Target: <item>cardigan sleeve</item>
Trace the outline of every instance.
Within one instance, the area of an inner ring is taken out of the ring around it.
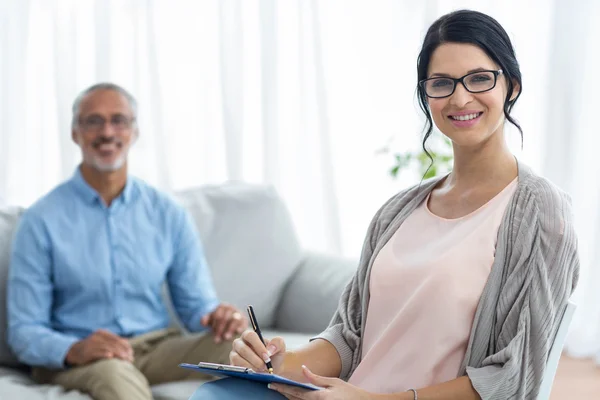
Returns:
[[[547,182],[540,182],[530,193],[517,212],[511,236],[512,250],[508,257],[509,266],[505,283],[501,291],[496,312],[496,331],[490,345],[493,351],[478,368],[467,367],[467,373],[474,388],[483,400],[535,399],[540,387],[549,353],[567,303],[577,283],[579,274],[579,259],[577,253],[577,242],[573,225],[569,198]]]

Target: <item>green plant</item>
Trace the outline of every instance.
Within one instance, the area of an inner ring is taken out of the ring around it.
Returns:
[[[397,178],[402,171],[413,163],[417,163],[417,168],[420,175],[427,179],[450,171],[453,163],[452,144],[448,137],[443,136],[441,142],[439,139],[439,149],[428,149],[429,153],[433,159],[433,165],[427,154],[422,150],[414,152],[396,153],[394,156],[395,164],[390,168],[389,172],[392,177]]]

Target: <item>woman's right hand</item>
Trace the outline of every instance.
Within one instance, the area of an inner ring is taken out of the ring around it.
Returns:
[[[286,346],[284,340],[280,337],[276,337],[270,340],[266,339],[266,346],[262,343],[257,333],[251,330],[246,330],[239,339],[234,340],[232,350],[230,353],[230,365],[250,368],[258,372],[267,372],[266,362],[270,360],[274,369],[274,373],[280,375],[283,371],[283,363],[286,352]]]

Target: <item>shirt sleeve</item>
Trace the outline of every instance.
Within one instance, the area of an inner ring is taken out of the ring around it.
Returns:
[[[549,190],[542,193],[533,211],[513,227],[513,246],[506,284],[500,295],[497,312],[496,330],[493,353],[484,359],[482,365],[476,367],[467,367],[466,371],[474,388],[483,400],[536,399],[543,378],[549,353],[567,303],[577,284],[579,275],[579,260],[577,252],[577,243],[568,199]]]
[[[173,305],[180,319],[187,329],[192,332],[198,332],[205,329],[200,322],[203,316],[215,310],[220,303],[216,293],[209,268],[198,233],[190,216],[184,209],[180,208],[177,213],[175,232],[176,242],[175,246],[176,250],[172,264],[167,275],[167,279]]]
[[[79,338],[63,334],[51,328],[51,316],[53,285],[52,280],[51,253],[48,240],[44,230],[43,222],[27,212],[22,217],[17,227],[13,241],[7,289],[8,335],[8,344],[21,362],[33,366],[41,366],[57,369],[65,368],[64,361],[69,349]]]

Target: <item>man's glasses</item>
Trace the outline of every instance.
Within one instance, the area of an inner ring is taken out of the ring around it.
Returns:
[[[458,83],[462,84],[468,92],[475,93],[481,93],[491,90],[496,86],[497,78],[504,71],[500,70],[484,70],[470,73],[460,78],[440,77],[436,77],[422,80],[418,83],[420,87],[429,98],[443,98],[451,96],[454,92]]]
[[[114,130],[118,131],[122,131],[127,130],[131,128],[135,122],[135,118],[131,118],[120,114],[112,116],[110,120],[108,121],[103,117],[97,115],[93,115],[88,117],[84,119],[79,120],[79,124],[83,131],[88,132],[98,132],[103,130],[107,122],[112,126]]]

